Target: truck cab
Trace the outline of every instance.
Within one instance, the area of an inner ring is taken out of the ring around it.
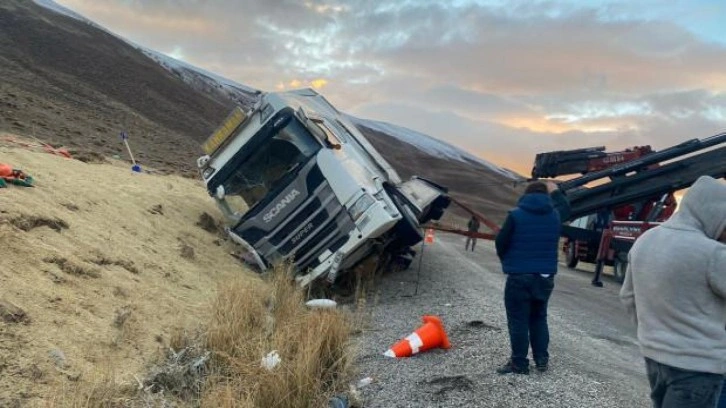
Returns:
[[[264,94],[250,111],[237,107],[203,145],[206,154],[198,159],[198,166],[208,191],[227,218],[228,233],[233,240],[245,247],[262,271],[283,260],[292,262],[297,273],[296,279],[303,287],[324,276],[330,283],[375,251],[401,249],[421,241],[418,224],[440,215],[448,204],[444,189],[430,182],[416,178],[404,183],[395,171],[352,124],[323,97],[310,88],[294,91]]]

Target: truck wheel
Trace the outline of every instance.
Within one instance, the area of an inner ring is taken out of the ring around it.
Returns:
[[[575,269],[577,265],[579,260],[577,256],[576,250],[576,246],[575,242],[569,242],[568,244],[568,248],[566,256],[566,263],[567,267],[571,269]]]
[[[395,269],[402,271],[408,270],[413,261],[413,257],[410,255],[401,253],[396,255],[393,261]]]
[[[619,256],[613,261],[614,279],[619,283],[623,283],[624,281],[627,268],[628,264],[627,260],[622,258]]]

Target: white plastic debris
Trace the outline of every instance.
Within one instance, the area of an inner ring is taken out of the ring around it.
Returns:
[[[307,306],[311,308],[334,308],[338,305],[337,304],[336,302],[330,299],[314,299],[307,302],[306,301],[306,306]]]
[[[281,363],[281,359],[277,351],[278,350],[274,350],[269,353],[264,357],[262,359],[262,366],[268,370],[272,370],[277,367]]]
[[[364,379],[359,380],[356,386],[358,389],[363,388],[369,385],[374,381],[373,378],[369,377],[362,378]]]

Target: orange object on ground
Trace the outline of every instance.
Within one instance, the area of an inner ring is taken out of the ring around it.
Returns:
[[[38,141],[37,143],[32,143],[19,140],[13,137],[5,137],[1,140],[19,145],[26,148],[31,149],[36,149],[40,148],[47,153],[62,156],[67,158],[72,159],[72,156],[69,150],[63,147],[59,148],[54,148],[52,145]]]
[[[43,146],[45,151],[50,154],[59,155],[67,158],[72,159],[72,156],[68,150],[64,148],[59,148],[57,149],[48,144],[44,144]]]
[[[22,171],[18,169],[14,169],[9,165],[4,163],[0,163],[0,179],[3,183],[0,184],[0,187],[5,187],[7,182],[8,183],[15,185],[28,187],[32,187],[34,181],[32,177],[26,174]]]
[[[430,229],[426,229],[425,236],[425,243],[429,244],[433,244],[434,242],[434,230],[429,228]]]
[[[384,353],[384,356],[394,358],[409,357],[415,354],[435,348],[449,349],[451,346],[447,335],[444,329],[442,321],[436,316],[426,315],[423,318],[424,325],[408,336],[397,343]]]
[[[13,173],[13,169],[11,166],[4,163],[0,163],[0,178],[11,177],[12,177]]]

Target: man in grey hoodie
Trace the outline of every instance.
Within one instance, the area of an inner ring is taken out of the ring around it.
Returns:
[[[637,334],[641,351],[645,358],[653,405],[657,408],[696,408],[715,407],[726,371],[726,254],[726,245],[718,241],[726,235],[726,183],[704,175],[697,180],[683,198],[678,212],[660,226],[646,232],[637,240],[629,254],[629,264],[620,297],[637,326]]]

